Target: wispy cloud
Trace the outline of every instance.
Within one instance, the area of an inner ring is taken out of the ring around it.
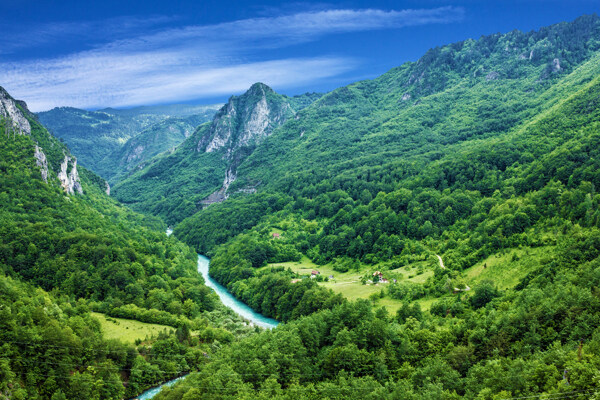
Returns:
[[[24,28],[23,24],[4,24],[0,29],[0,54],[10,55],[22,49],[30,49],[66,41],[89,42],[91,46],[100,43],[114,40],[138,33],[142,30],[158,29],[168,23],[177,20],[173,17],[158,16],[145,18],[133,17],[118,17],[105,20],[95,21],[60,22],[41,24],[37,24],[28,29]]]
[[[32,110],[43,110],[59,105],[69,105],[86,108],[109,106],[127,106],[187,100],[225,95],[242,91],[255,81],[262,81],[278,89],[295,87],[337,76],[353,69],[357,64],[357,60],[336,56],[316,56],[308,58],[280,59],[269,59],[269,54],[256,57],[257,50],[278,48],[316,40],[326,35],[429,24],[457,22],[463,18],[463,9],[450,7],[432,9],[390,11],[369,9],[365,10],[324,10],[273,17],[254,18],[212,25],[146,30],[144,34],[131,34],[143,25],[154,27],[162,21],[135,20],[122,23],[120,38],[113,37],[92,49],[60,57],[12,62],[0,62],[0,83],[16,96],[27,101]],[[89,28],[84,23],[46,28],[47,34],[41,40],[50,41],[72,30],[86,36]],[[106,38],[113,30],[103,28],[103,34]]]

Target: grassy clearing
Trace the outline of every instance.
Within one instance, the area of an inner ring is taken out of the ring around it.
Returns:
[[[106,339],[116,339],[126,343],[134,343],[138,339],[142,341],[153,336],[156,336],[163,331],[174,332],[175,329],[169,326],[163,325],[146,323],[134,320],[109,317],[101,313],[92,312],[92,316],[96,317],[100,321],[103,334]]]
[[[531,271],[539,267],[539,260],[553,251],[552,245],[538,248],[523,248],[507,250],[503,253],[495,254],[467,269],[463,272],[459,279],[472,288],[484,280],[491,280],[502,290],[514,287],[524,277]],[[378,266],[364,267],[359,271],[353,270],[343,273],[335,271],[331,265],[317,265],[304,256],[300,261],[270,264],[263,268],[280,267],[288,268],[299,275],[310,275],[313,270],[317,270],[325,278],[333,275],[333,279],[319,284],[332,290],[350,300],[360,299],[370,299],[371,295],[385,290],[386,284],[362,284],[361,279],[367,273],[376,270]],[[407,281],[418,284],[423,284],[434,275],[434,271],[439,265],[438,258],[433,255],[430,259],[413,263],[393,270],[383,271],[385,277],[391,281],[394,277],[398,282]],[[388,297],[384,297],[373,301],[377,307],[384,307],[393,315],[400,307],[402,302]],[[416,300],[423,311],[428,311],[433,303],[439,299],[430,297]],[[462,294],[468,297],[469,293]]]
[[[422,261],[411,264],[389,271],[391,276],[399,280],[406,280],[415,283],[420,283],[422,284],[426,282],[428,278],[434,275],[434,268],[438,266],[438,262],[436,257],[434,264],[431,260],[426,261]]]
[[[363,285],[360,281],[358,282],[331,282],[321,282],[320,284],[325,287],[332,289],[334,292],[339,293],[350,300],[354,300],[360,298],[367,299],[370,295],[374,293],[378,293],[385,289],[386,284],[367,284]]]
[[[354,300],[360,298],[365,299],[369,299],[372,294],[381,292],[388,285],[383,283],[377,284],[362,284],[361,279],[368,271],[378,269],[374,266],[368,269],[364,268],[360,271],[353,270],[343,273],[333,270],[332,265],[317,265],[304,256],[300,261],[296,262],[277,263],[271,264],[264,268],[279,267],[288,268],[300,275],[310,275],[313,270],[319,271],[321,276],[325,277],[334,276],[326,282],[319,282],[319,284],[332,290],[350,300]],[[385,306],[389,311],[394,313],[401,305],[400,301],[388,298],[384,298],[377,301],[377,305]],[[413,266],[415,277],[409,278],[414,282],[425,282],[428,276],[432,275],[433,271],[426,270],[420,276],[416,271],[418,266]],[[408,280],[409,270],[405,269],[401,274]],[[395,275],[391,273],[384,273],[385,277]]]
[[[314,268],[319,270],[324,266],[318,266],[305,256],[303,256],[301,260],[296,262],[292,261],[293,262],[276,263],[268,264],[268,266],[262,268],[280,267],[289,268],[295,272],[302,270],[307,270],[308,275]],[[302,273],[301,271],[297,273]]]
[[[539,267],[541,258],[546,254],[552,253],[554,247],[548,246],[543,247],[533,248],[512,249],[502,254],[495,254],[467,269],[464,272],[465,281],[472,287],[483,280],[491,280],[501,289],[506,289],[514,287],[524,277],[531,271]]]

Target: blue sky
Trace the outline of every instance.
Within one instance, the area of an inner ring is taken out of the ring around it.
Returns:
[[[373,78],[407,61],[415,61],[430,48],[482,35],[519,29],[526,31],[600,11],[600,0],[443,0],[393,1],[289,2],[282,6],[280,2],[189,0],[167,1],[139,0],[76,0],[47,1],[43,0],[0,0],[0,82],[14,97],[25,100],[33,111],[42,111],[57,106],[72,106],[88,109],[188,102],[199,103],[224,102],[230,95],[242,93],[254,82],[261,81],[273,87],[276,91],[290,95],[312,91],[327,91],[358,80]]]

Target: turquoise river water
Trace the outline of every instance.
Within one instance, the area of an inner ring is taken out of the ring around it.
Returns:
[[[246,304],[238,300],[223,286],[214,280],[209,274],[210,259],[202,255],[198,255],[198,271],[203,277],[207,286],[213,289],[219,297],[222,303],[233,310],[239,315],[253,324],[267,329],[271,329],[277,326],[279,322],[271,318],[266,317],[256,312]],[[171,386],[181,379],[185,378],[186,375],[167,382],[161,385],[148,390],[137,397],[135,399],[144,400],[152,399],[164,386]],[[167,229],[167,236],[172,233],[172,229]]]

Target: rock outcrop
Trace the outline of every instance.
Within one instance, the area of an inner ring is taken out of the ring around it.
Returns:
[[[83,195],[83,191],[77,168],[77,159],[66,154],[60,166],[60,170],[58,174],[58,178],[62,186],[66,193],[70,194],[74,194],[76,192]]]
[[[555,72],[559,72],[562,70],[559,59],[558,58],[554,58],[552,62],[552,71]]]
[[[53,159],[48,160],[47,155],[39,144],[41,139],[39,135],[51,135],[43,130],[42,134],[35,130],[33,136],[30,121],[34,122],[35,116],[28,111],[26,103],[14,99],[0,86],[0,120],[4,122],[5,129],[8,133],[24,135],[30,136],[33,141],[34,146],[34,156],[36,164],[40,169],[41,177],[45,183],[49,183],[49,178],[56,170],[57,160]],[[71,156],[66,148],[63,148],[64,158],[60,164],[60,169],[56,175],[62,187],[68,195],[76,193],[83,194],[83,190],[77,169],[77,161],[75,157]],[[50,144],[50,146],[55,146],[60,145],[58,141]],[[48,140],[45,136],[43,140]],[[52,155],[52,150],[48,154]]]
[[[256,82],[247,92],[240,96],[232,96],[226,105],[221,108],[215,116],[212,123],[207,131],[200,139],[196,148],[197,152],[222,152],[229,165],[221,188],[203,200],[200,204],[207,205],[227,199],[227,191],[229,187],[236,179],[236,169],[253,150],[280,125],[296,115],[289,102],[288,98],[278,94],[265,84]]]
[[[18,103],[0,86],[0,118],[6,121],[10,121],[8,126],[14,133],[30,135],[31,133],[31,125],[17,105]]]
[[[232,96],[226,105],[221,108],[214,118],[209,130],[198,142],[197,151],[202,152],[210,152],[223,151],[226,157],[231,159],[236,151],[243,147],[255,146],[271,134],[273,130],[295,114],[285,97],[277,94],[267,85],[260,83],[255,83],[247,92],[240,96]]]
[[[47,159],[45,154],[40,147],[36,145],[35,147],[35,151],[34,156],[35,157],[37,166],[40,167],[41,175],[43,180],[47,183],[48,181],[48,166]]]

